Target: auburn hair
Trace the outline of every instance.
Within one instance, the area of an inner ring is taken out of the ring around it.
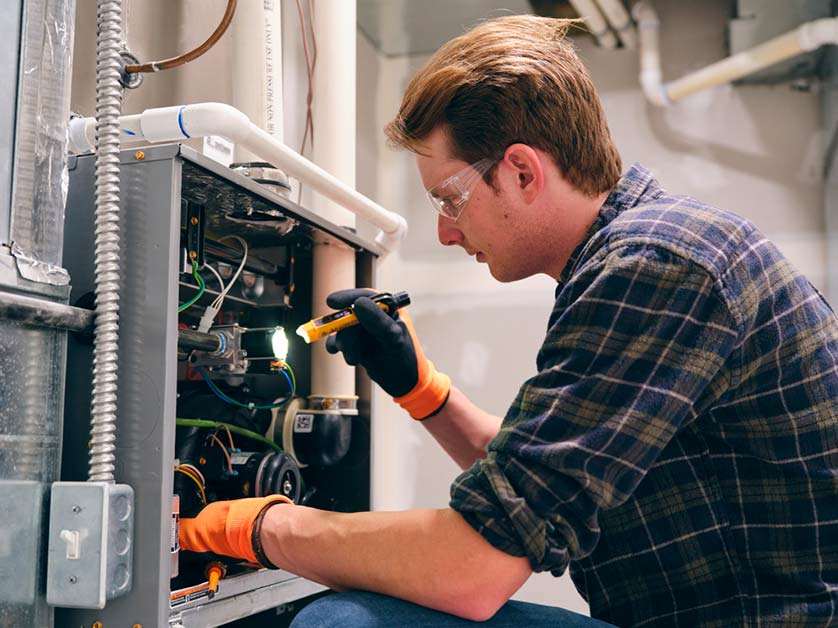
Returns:
[[[446,43],[410,81],[395,119],[386,125],[385,132],[391,145],[420,153],[422,141],[441,124],[447,135],[453,157],[469,163],[485,158],[502,158],[505,148],[514,143],[524,143],[550,154],[566,180],[584,194],[593,197],[614,187],[621,174],[621,160],[608,128],[601,103],[590,76],[565,35],[575,21],[520,15],[488,20]],[[491,169],[484,177],[491,184]]]

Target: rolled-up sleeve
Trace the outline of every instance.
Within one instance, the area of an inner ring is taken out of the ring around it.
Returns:
[[[570,561],[590,555],[599,539],[598,512],[624,504],[679,428],[692,419],[722,388],[731,371],[726,365],[738,342],[739,326],[725,298],[723,284],[699,265],[662,247],[638,244],[619,247],[591,260],[560,290],[547,336],[538,356],[538,373],[523,384],[486,456],[459,476],[451,487],[451,506],[492,545],[512,555],[527,556],[534,570],[562,573]]]

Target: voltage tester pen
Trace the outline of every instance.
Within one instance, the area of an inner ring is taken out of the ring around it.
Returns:
[[[354,312],[354,305],[310,321],[298,327],[296,333],[302,337],[306,343],[312,343],[340,330],[359,324],[358,318]],[[410,304],[410,298],[407,292],[398,292],[393,294],[387,293],[380,293],[369,298],[376,303],[380,309],[394,317],[397,310]]]

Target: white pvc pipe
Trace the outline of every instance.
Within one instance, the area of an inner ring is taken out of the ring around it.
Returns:
[[[610,25],[616,33],[625,48],[634,50],[637,46],[637,35],[631,19],[623,4],[622,0],[597,0],[599,7]]]
[[[403,238],[407,230],[407,223],[401,215],[387,210],[302,156],[255,125],[243,114],[229,105],[221,103],[199,103],[188,105],[149,109],[140,114],[121,117],[122,139],[126,141],[139,139],[151,142],[180,141],[194,137],[218,135],[240,144],[258,156],[312,187],[331,200],[382,229],[375,241],[388,251],[392,250]],[[95,118],[77,118],[70,121],[70,145],[75,152],[91,152],[95,143]]]
[[[640,2],[633,7],[632,14],[637,24],[639,39],[640,73],[639,78],[643,93],[650,102],[658,106],[667,106],[671,103],[663,86],[659,48],[659,33],[660,23],[655,11],[647,3]]]
[[[313,82],[313,99],[312,116],[313,124],[312,161],[331,173],[350,187],[355,187],[356,100],[356,2],[344,0],[318,0],[310,5],[314,13],[310,17],[316,39],[317,54]],[[327,313],[326,298],[333,291],[356,287],[355,252],[339,242],[329,238],[314,242],[313,261],[312,310],[315,317]],[[311,347],[311,394],[330,397],[355,395],[355,369],[326,352],[324,343],[318,343]],[[355,217],[315,189],[307,204],[336,225],[355,228]]]
[[[838,43],[838,18],[825,18],[806,23],[793,30],[746,51],[741,52],[670,83],[662,84],[658,39],[660,26],[656,13],[647,3],[641,2],[633,7],[632,13],[637,22],[640,35],[640,81],[645,95],[654,105],[665,106],[692,94],[718,85],[725,84],[756,72],[779,62],[816,49],[823,45]]]
[[[313,85],[313,119],[314,133],[311,156],[312,161],[330,172],[350,186],[355,186],[356,96],[356,2],[344,0],[317,0],[314,4],[314,13],[312,21],[317,43],[317,53]],[[335,206],[324,199],[315,198],[311,204],[335,223],[350,227],[355,227],[354,217],[343,209]]]
[[[594,0],[570,0],[571,5],[585,22],[589,30],[596,38],[600,46],[609,49],[614,49],[617,45],[617,38],[610,29],[598,6]]]
[[[252,122],[280,141],[283,141],[283,96],[282,81],[281,12],[279,2],[251,2],[239,2],[235,19],[232,25],[232,105],[249,117]],[[235,161],[253,161],[252,155],[241,154],[241,149],[237,146]]]

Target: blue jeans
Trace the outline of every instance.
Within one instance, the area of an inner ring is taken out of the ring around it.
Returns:
[[[510,600],[499,610],[493,618],[485,622],[473,622],[391,597],[362,591],[351,591],[326,596],[315,601],[304,608],[292,622],[290,628],[390,628],[396,626],[400,628],[457,628],[471,626],[479,626],[489,628],[514,628],[544,626],[563,628],[613,628],[612,625],[560,608]]]

